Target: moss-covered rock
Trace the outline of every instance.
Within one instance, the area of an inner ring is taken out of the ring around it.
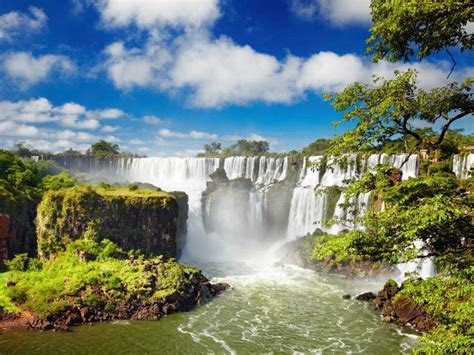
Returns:
[[[99,242],[83,239],[69,243],[65,251],[59,252],[52,260],[43,260],[40,266],[30,261],[31,266],[23,270],[11,271],[0,284],[0,327],[14,315],[20,314],[25,321],[23,325],[38,329],[65,329],[70,326],[85,323],[118,319],[141,319],[156,320],[167,314],[180,311],[187,311],[198,305],[206,303],[217,294],[227,288],[226,284],[211,284],[198,269],[177,263],[174,258],[166,259],[161,256],[150,258],[139,255],[128,256],[116,245],[108,240]]]
[[[184,216],[179,217],[179,207],[177,199],[174,195],[160,191],[144,190],[137,190],[133,191],[123,188],[93,187],[86,185],[46,192],[39,206],[36,221],[36,228],[38,240],[38,253],[40,257],[47,258],[64,249],[72,241],[82,238],[97,240],[109,239],[125,250],[139,249],[147,254],[162,255],[169,257],[177,256],[177,238],[179,222],[185,220]]]

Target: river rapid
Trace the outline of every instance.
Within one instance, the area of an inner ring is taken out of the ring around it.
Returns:
[[[381,283],[349,280],[341,277],[325,275],[288,265],[274,266],[265,263],[219,262],[205,264],[188,260],[182,261],[198,266],[215,281],[228,282],[233,287],[209,303],[190,312],[174,314],[157,321],[124,321],[75,327],[69,332],[40,332],[21,329],[0,331],[0,354],[9,354],[215,354],[332,354],[353,353],[376,354],[405,354],[418,343],[413,332],[382,322],[371,304],[353,300],[344,300],[341,296],[347,293],[354,295],[361,291],[381,289]]]

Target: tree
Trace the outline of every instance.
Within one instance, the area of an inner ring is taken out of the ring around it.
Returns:
[[[214,142],[210,144],[205,144],[204,147],[205,154],[210,156],[219,154],[222,148],[222,147],[221,143],[217,142]]]
[[[306,155],[324,155],[330,147],[332,142],[331,139],[330,139],[321,138],[316,140],[307,146],[307,147],[303,148],[302,153]]]
[[[426,0],[372,0],[371,5],[373,24],[370,30],[372,36],[366,41],[369,45],[367,52],[373,55],[374,62],[383,59],[393,62],[401,60],[408,61],[415,55],[420,59],[425,58],[434,53],[446,50],[450,56],[454,60],[449,51],[449,47],[456,47],[463,51],[472,49],[474,37],[472,33],[468,33],[466,25],[474,20],[474,3],[470,0],[444,0],[440,1]]]
[[[328,153],[336,155],[357,151],[370,150],[393,138],[402,137],[411,137],[414,141],[413,151],[420,148],[425,148],[431,151],[440,147],[452,123],[462,118],[471,116],[474,111],[474,104],[471,89],[474,79],[470,77],[460,84],[453,83],[444,87],[436,88],[426,91],[417,87],[417,73],[413,69],[405,72],[395,72],[395,79],[389,80],[375,77],[373,86],[365,84],[355,83],[348,86],[340,93],[326,96],[336,110],[344,113],[340,122],[356,122],[355,128],[335,138]],[[434,130],[439,122],[442,126],[434,137],[424,134],[420,131],[415,130],[416,125],[422,123],[429,126]]]
[[[116,144],[111,143],[104,141],[106,140],[101,140],[90,146],[92,147],[90,147],[87,151],[87,155],[91,155],[97,157],[108,157],[115,156],[119,154],[119,146]]]
[[[68,150],[58,153],[55,155],[62,156],[70,156],[77,157],[82,156],[82,153],[79,151],[75,150],[71,148],[68,149]]]

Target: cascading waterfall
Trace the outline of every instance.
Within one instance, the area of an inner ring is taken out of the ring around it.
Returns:
[[[474,168],[474,154],[470,153],[471,154],[461,155],[455,155],[453,159],[453,171],[456,175],[457,177],[461,179],[465,179],[469,177],[470,170]]]
[[[211,174],[221,165],[230,179],[244,178],[252,181],[253,187],[248,193],[245,211],[249,223],[246,238],[260,238],[268,224],[266,218],[268,211],[274,207],[267,201],[267,193],[274,184],[282,183],[287,178],[289,169],[289,157],[228,157],[222,161],[217,158],[170,158],[123,158],[113,163],[106,169],[110,180],[149,183],[168,191],[185,191],[189,197],[188,239],[183,251],[185,257],[206,258],[214,254],[224,254],[225,248],[232,254],[232,248],[223,236],[207,232],[203,220],[201,197]],[[350,200],[353,205],[352,211],[341,206],[346,199],[342,190],[349,180],[357,179],[364,172],[372,170],[378,165],[390,163],[402,170],[404,180],[418,175],[419,158],[416,154],[409,157],[405,154],[390,155],[384,154],[373,154],[363,160],[354,155],[347,156],[346,163],[336,163],[331,159],[320,168],[316,165],[324,158],[319,156],[305,158],[297,178],[298,180],[292,192],[286,234],[289,241],[313,232],[317,227],[334,234],[346,229],[364,228],[354,221],[355,217],[362,216],[369,208],[370,193],[362,194]],[[454,158],[453,169],[458,176],[465,176],[472,163],[474,154]],[[218,223],[227,224],[230,229],[236,221],[234,201],[228,202]],[[432,265],[425,264],[431,260],[416,261],[417,267],[427,271],[432,270]],[[339,222],[329,227],[324,222],[333,218]],[[405,271],[414,266],[413,262],[410,266],[402,265],[401,270]],[[277,233],[271,238],[280,238]]]

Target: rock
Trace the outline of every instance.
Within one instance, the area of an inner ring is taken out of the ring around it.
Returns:
[[[281,261],[277,261],[273,263],[272,267],[275,268],[279,268],[284,267],[284,265]]]
[[[375,299],[376,297],[376,295],[372,292],[365,292],[356,296],[355,299],[361,301],[370,301]]]
[[[397,283],[393,280],[389,279],[386,283],[383,288],[377,295],[375,299],[375,304],[377,309],[382,309],[386,303],[392,300],[393,298],[399,291],[400,290]]]
[[[85,185],[54,191],[48,191],[39,205],[36,220],[36,229],[38,241],[38,255],[42,258],[47,258],[58,251],[64,250],[71,241],[83,238],[90,225],[95,225],[92,232],[98,240],[109,239],[125,251],[140,249],[144,254],[161,255],[167,258],[172,257],[177,257],[185,241],[187,212],[187,195],[181,192],[175,192],[176,196],[168,193],[148,190],[144,191],[140,190],[132,191],[116,188],[97,188]],[[71,213],[66,211],[80,211],[80,213]],[[83,259],[88,259],[86,254]]]
[[[345,294],[341,297],[344,299],[351,299],[351,295],[349,294]]]

